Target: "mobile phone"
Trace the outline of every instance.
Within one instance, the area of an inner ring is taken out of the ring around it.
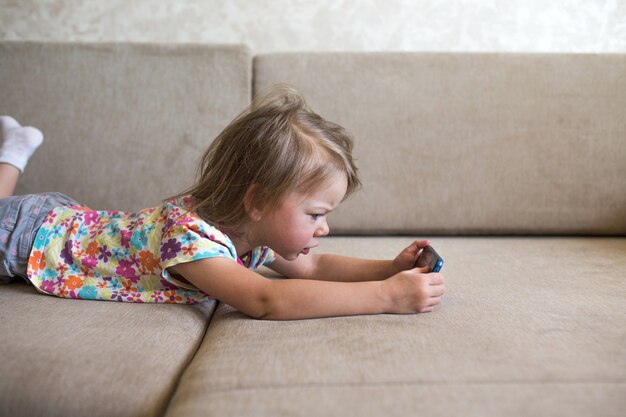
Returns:
[[[428,272],[439,272],[443,265],[443,260],[431,246],[425,246],[415,262],[414,267],[418,267],[422,268],[424,267],[428,267]]]

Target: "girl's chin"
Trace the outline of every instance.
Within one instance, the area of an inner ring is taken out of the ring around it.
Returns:
[[[306,255],[308,254],[310,250],[308,249],[304,249],[301,251],[296,253],[292,253],[285,255],[281,255],[284,259],[292,261],[297,259],[300,255]]]

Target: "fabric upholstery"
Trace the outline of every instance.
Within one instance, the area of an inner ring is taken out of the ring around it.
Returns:
[[[31,160],[18,185],[17,194],[47,191],[60,191],[95,209],[136,210],[152,206],[192,184],[199,159],[210,142],[251,100],[251,55],[246,46],[123,44],[89,44],[22,42],[0,42],[0,113],[14,116],[19,122],[36,126],[44,132],[45,142]],[[160,416],[175,388],[179,377],[202,339],[216,304],[211,302],[198,306],[149,305],[59,299],[37,293],[33,287],[15,283],[0,287],[0,336],[3,359],[0,364],[0,416]]]
[[[181,192],[193,183],[199,159],[214,137],[250,102],[251,80],[251,53],[245,46],[129,44],[90,44],[2,42],[0,46],[0,114],[11,114],[21,123],[38,127],[45,134],[45,143],[31,160],[16,190],[18,194],[52,191],[62,192],[95,209],[108,210],[137,210],[157,205],[162,199]]]
[[[530,384],[526,382],[512,383],[507,382],[442,384],[418,382],[394,383],[385,382],[354,385],[325,383],[306,386],[269,386],[231,391],[207,390],[203,399],[204,411],[200,410],[199,404],[190,401],[168,415],[183,416],[338,416],[375,416],[404,417],[410,415],[434,417],[448,417],[452,415],[473,417],[498,416],[542,417],[567,416],[623,417],[624,403],[621,398],[624,394],[624,384],[554,383],[544,383]]]
[[[289,83],[301,90],[314,110],[351,130],[356,138],[355,154],[364,185],[362,191],[349,199],[337,211],[331,227],[336,233],[359,234],[429,233],[446,234],[626,234],[626,54],[505,54],[461,53],[286,53],[255,56],[254,73],[254,94],[275,83]]]
[[[160,416],[172,395],[180,376],[202,340],[216,301],[191,306],[162,304],[136,304],[119,302],[63,299],[38,293],[33,286],[19,282],[0,286],[0,327],[2,359],[0,363],[0,416],[63,416]]]
[[[508,416],[549,415],[619,415],[626,405],[626,239],[560,238],[432,238],[432,243],[445,261],[446,291],[443,302],[433,313],[413,315],[378,315],[282,322],[252,320],[227,305],[220,304],[199,351],[184,374],[166,416],[298,415],[303,416],[332,415],[392,416],[413,415],[424,409],[424,415]],[[332,253],[377,258],[392,258],[411,242],[411,238],[373,237],[340,237],[324,239],[319,249]]]
[[[40,128],[47,137],[20,180],[17,192],[61,191],[96,209],[134,210],[150,206],[192,184],[198,159],[215,135],[249,103],[252,92],[283,81],[299,87],[315,110],[353,131],[364,188],[329,216],[332,234],[316,251],[374,258],[393,258],[418,234],[428,236],[444,260],[447,294],[433,313],[417,315],[379,315],[282,322],[252,320],[226,304],[151,305],[57,299],[20,283],[0,286],[0,416],[275,416],[279,415],[442,416],[622,416],[626,403],[626,239],[599,237],[444,237],[451,234],[626,235],[626,87],[626,54],[584,54],[306,53],[262,55],[254,58],[245,46],[0,42],[0,112]],[[336,235],[369,233],[410,235],[377,237]]]

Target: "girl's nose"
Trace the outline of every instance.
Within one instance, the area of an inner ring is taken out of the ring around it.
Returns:
[[[315,235],[317,237],[324,236],[328,235],[329,231],[329,227],[326,221],[324,219],[324,221],[320,227],[316,230]]]

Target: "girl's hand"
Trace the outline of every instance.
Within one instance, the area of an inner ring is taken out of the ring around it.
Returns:
[[[385,302],[384,312],[390,313],[401,314],[431,312],[435,306],[441,302],[441,298],[445,292],[444,277],[441,273],[427,273],[428,267],[423,268],[416,268],[398,273],[382,282],[382,297]]]
[[[393,261],[393,266],[396,273],[411,269],[413,268],[419,254],[424,247],[431,243],[427,240],[420,241],[416,240],[410,245],[401,252]]]

